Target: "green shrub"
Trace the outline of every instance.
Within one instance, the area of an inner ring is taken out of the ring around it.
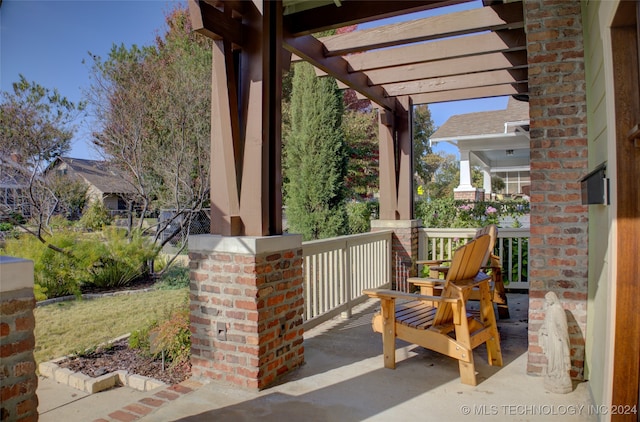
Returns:
[[[111,223],[112,219],[107,209],[101,201],[93,201],[81,217],[79,222],[82,227],[88,230],[99,230]]]
[[[14,226],[14,225],[9,222],[0,222],[0,241],[3,241],[4,239],[17,238],[19,237],[19,232]],[[0,243],[0,248],[2,248],[2,246]]]
[[[133,331],[130,336],[128,342],[129,347],[133,349],[137,349],[141,351],[148,356],[151,356],[150,349],[149,332],[153,327],[157,326],[157,322],[153,322],[152,324],[140,330]]]
[[[191,338],[188,301],[186,299],[181,306],[172,309],[165,313],[165,316],[158,321],[155,321],[140,330],[134,331],[129,338],[129,347],[141,350],[145,354],[149,356],[159,357],[164,352],[165,356],[171,363],[170,368],[189,362],[190,356]]]
[[[95,249],[99,251],[99,257],[90,270],[92,276],[86,281],[96,287],[104,288],[125,286],[142,277],[148,276],[148,270],[147,261],[153,259],[157,254],[158,250],[149,239],[143,236],[137,231],[132,233],[130,237],[126,237],[126,230],[110,227],[103,231],[104,242],[99,245],[94,245]]]
[[[56,251],[48,247],[32,235],[24,235],[16,239],[8,239],[5,243],[3,253],[14,256],[34,261],[34,282],[39,285],[39,291],[49,297],[55,297],[73,294],[77,295],[81,293],[80,287],[87,274],[86,270],[92,263],[88,255],[81,253],[87,249],[76,233],[62,230],[44,238],[47,242],[63,250],[64,252]]]
[[[171,362],[171,367],[189,362],[190,356],[191,338],[189,313],[188,305],[180,308],[173,310],[167,319],[161,322],[150,332],[150,336],[154,336],[152,345],[155,352],[154,355],[159,356],[164,352]]]
[[[157,249],[150,240],[135,232],[129,239],[124,231],[109,227],[101,236],[89,236],[69,231],[60,231],[44,238],[47,242],[63,250],[63,252],[53,250],[33,236],[24,235],[17,239],[7,239],[1,253],[34,261],[34,275],[40,297],[46,296],[50,298],[72,294],[80,295],[83,288],[87,286],[106,288],[125,286],[135,280],[148,275],[147,261],[157,255]]]
[[[500,218],[508,216],[516,218],[529,212],[529,202],[522,200],[513,200],[501,202],[493,201],[481,201],[475,202],[445,198],[427,201],[420,201],[416,202],[416,217],[422,220],[423,227],[458,228],[477,228],[486,226],[490,224],[494,224],[499,225]]]
[[[167,269],[159,281],[155,284],[155,288],[159,290],[173,290],[178,289],[185,288],[189,287],[190,282],[189,273],[189,268],[180,265],[176,265]]]
[[[348,233],[351,234],[366,233],[370,231],[371,227],[371,219],[373,215],[377,215],[378,211],[378,202],[371,201],[365,202],[356,202],[355,201],[346,203],[346,207],[348,222]]]

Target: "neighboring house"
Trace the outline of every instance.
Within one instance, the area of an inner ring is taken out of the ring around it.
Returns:
[[[452,116],[439,128],[435,131],[430,139],[431,145],[445,141],[456,146],[460,153],[460,182],[458,187],[454,189],[454,198],[459,199],[481,200],[489,198],[493,192],[491,183],[492,177],[500,177],[505,183],[504,193],[509,195],[520,194],[529,194],[530,172],[529,103],[510,97],[506,109],[457,115]],[[480,166],[484,176],[482,190],[472,186],[471,167],[474,165]]]
[[[124,211],[128,209],[127,204],[131,197],[136,191],[119,170],[105,161],[101,161],[63,157],[58,157],[50,164],[45,173],[58,175],[63,177],[67,176],[84,183],[88,186],[87,197],[88,202],[101,201],[107,209],[113,212]]]
[[[11,213],[16,212],[28,217],[30,214],[30,205],[25,193],[29,185],[29,181],[27,176],[28,172],[20,165],[18,156],[14,154],[10,156],[0,156],[0,213]]]

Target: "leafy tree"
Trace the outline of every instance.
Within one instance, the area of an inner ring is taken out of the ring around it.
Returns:
[[[58,194],[50,183],[41,174],[50,161],[68,151],[75,129],[74,123],[84,108],[84,103],[75,104],[62,95],[55,89],[46,88],[35,82],[30,82],[21,74],[19,81],[13,84],[13,92],[2,92],[2,102],[0,106],[0,164],[6,169],[11,169],[12,177],[20,181],[25,185],[24,194],[28,200],[31,219],[35,226],[34,230],[26,227],[11,215],[11,210],[0,208],[0,213],[22,227],[52,249],[63,251],[45,239],[45,235],[51,231],[48,223],[60,201]]]
[[[311,64],[300,63],[295,66],[291,99],[291,127],[285,142],[284,167],[286,182],[286,196],[287,216],[291,231],[301,233],[305,240],[324,238],[344,234],[346,230],[346,214],[344,204],[344,179],[346,171],[346,154],[344,136],[341,125],[343,110],[342,96],[333,78],[317,78]]]
[[[376,116],[374,112],[346,111],[343,117],[342,124],[348,156],[347,172],[345,181],[348,197],[352,199],[364,199],[371,198],[378,189],[379,175],[379,148]]]
[[[114,46],[106,60],[93,56],[93,82],[88,95],[99,125],[93,141],[106,158],[120,166],[128,175],[128,179],[138,192],[132,200],[142,208],[138,227],[142,228],[142,219],[147,211],[163,208],[175,209],[181,225],[188,229],[194,216],[205,206],[209,198],[209,162],[211,67],[211,41],[192,31],[186,8],[177,7],[166,18],[168,29],[163,37],[158,37],[154,46],[146,47]],[[172,222],[171,218],[155,231],[158,238],[165,227]],[[163,242],[168,242],[171,238],[165,237]]]
[[[433,122],[429,108],[426,104],[413,106],[413,132],[414,154],[414,170],[417,174],[420,180],[424,183],[429,183],[441,162],[437,155],[433,154],[431,147],[429,143],[429,139],[436,129]]]
[[[78,180],[69,180],[69,178],[56,175],[48,181],[51,185],[53,192],[59,200],[56,212],[61,213],[67,220],[77,220],[81,217],[87,201],[87,196],[88,186],[84,183]]]

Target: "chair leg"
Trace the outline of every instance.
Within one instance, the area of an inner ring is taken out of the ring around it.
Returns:
[[[467,318],[463,316],[459,324],[455,324],[455,335],[457,342],[461,344],[466,349],[468,356],[468,362],[460,360],[458,361],[459,365],[460,375],[462,383],[473,386],[477,385],[476,373],[475,368],[473,352],[471,345],[470,327]]]
[[[383,299],[381,302],[382,328],[383,355],[384,361],[384,365],[386,368],[395,369],[395,336],[395,304],[393,300],[387,300]]]
[[[506,293],[502,277],[502,274],[500,269],[497,270],[492,270],[496,272],[495,273],[493,298],[493,302],[497,304],[498,314],[499,319],[509,319],[510,317],[507,299]]]
[[[496,366],[502,366],[502,356],[500,348],[500,338],[497,328],[497,324],[489,290],[489,287],[483,283],[480,287],[480,315],[482,324],[489,329],[491,336],[486,342],[488,359],[489,365]]]
[[[459,366],[461,381],[464,384],[475,386],[477,385],[477,380],[475,371],[475,367],[473,359],[473,355],[471,351],[471,357],[470,355],[471,362],[457,361],[459,362]]]

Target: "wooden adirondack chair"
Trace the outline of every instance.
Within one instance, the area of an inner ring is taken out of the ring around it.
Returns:
[[[480,271],[491,238],[486,235],[471,241],[456,251],[449,269],[441,296],[430,296],[413,294],[381,289],[363,290],[364,294],[381,300],[381,312],[375,315],[372,322],[374,331],[382,333],[383,345],[384,367],[395,369],[395,339],[398,338],[457,359],[459,363],[461,383],[472,385],[477,385],[473,355],[473,349],[486,342],[489,365],[502,366],[499,335],[489,289],[489,276]],[[466,304],[473,289],[478,289],[480,296],[480,311],[476,319],[467,313]]]
[[[497,304],[499,319],[510,319],[506,293],[502,276],[502,266],[500,257],[493,253],[494,247],[497,240],[498,231],[497,226],[493,224],[477,230],[474,239],[484,235],[490,235],[490,241],[482,268],[484,271],[490,270],[491,279],[490,290],[492,301]],[[450,267],[442,265],[452,260],[423,260],[417,262],[417,264],[428,265],[430,270],[429,279],[439,279],[441,274],[446,274]],[[438,294],[442,287],[442,282],[436,283],[427,281],[424,279],[413,277],[406,280],[410,283],[420,287],[421,294],[431,295]],[[475,300],[479,300],[479,296],[477,292],[473,292],[470,299]]]

